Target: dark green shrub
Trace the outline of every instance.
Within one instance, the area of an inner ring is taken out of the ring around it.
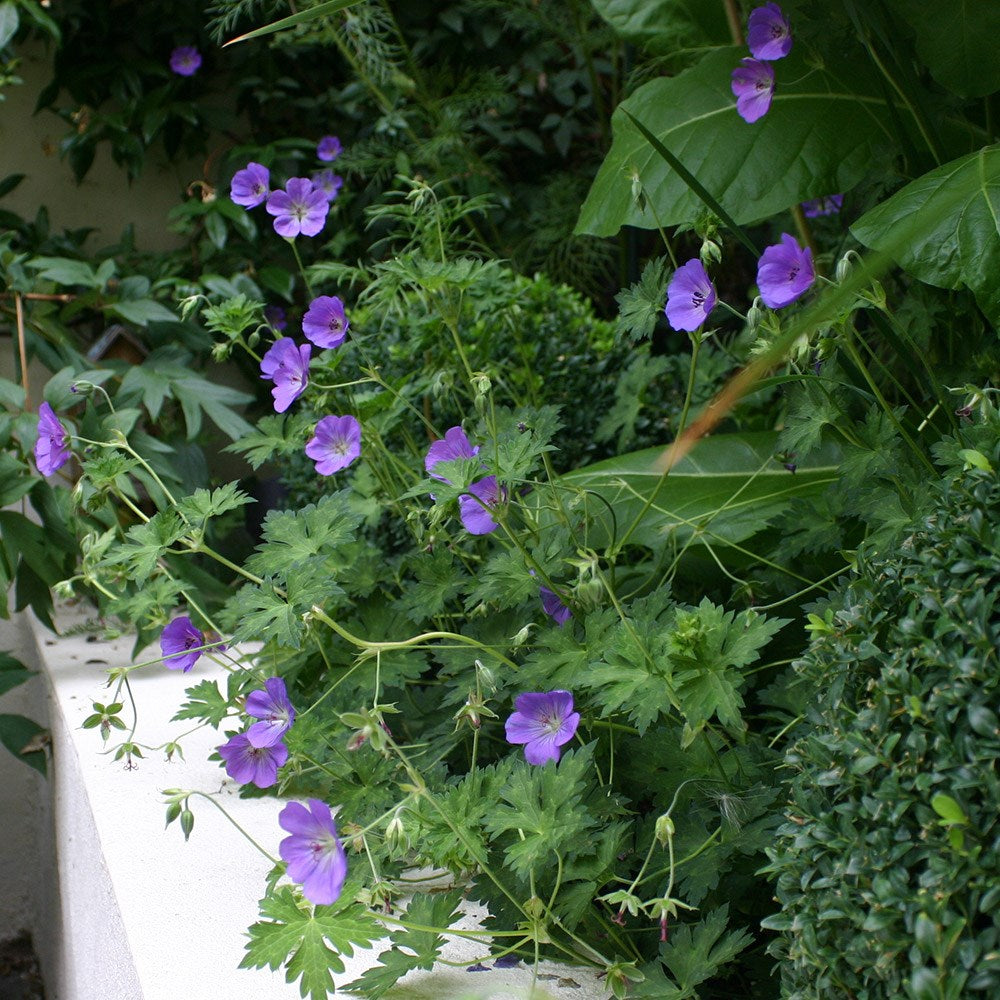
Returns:
[[[914,522],[893,547],[860,551],[856,576],[836,593],[820,616],[813,616],[814,642],[795,668],[811,693],[807,725],[787,753],[791,798],[786,821],[770,854],[782,913],[764,923],[785,933],[773,951],[783,956],[784,995],[790,998],[915,998],[1000,997],[1000,797],[997,762],[1000,753],[1000,488],[994,470],[967,469],[937,489],[930,513]]]

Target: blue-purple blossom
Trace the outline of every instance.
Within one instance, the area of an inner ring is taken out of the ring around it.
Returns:
[[[515,701],[515,711],[506,721],[505,729],[508,744],[525,744],[525,757],[529,763],[539,765],[551,760],[559,761],[561,752],[559,748],[569,741],[575,733],[580,721],[580,714],[573,711],[573,695],[562,689],[548,692],[525,693],[518,696]]]
[[[230,198],[233,202],[245,208],[252,208],[264,202],[267,198],[269,193],[270,175],[268,168],[259,163],[252,161],[246,167],[236,172],[232,178]]]
[[[801,203],[803,214],[809,218],[814,218],[838,213],[842,209],[843,194],[833,194]]]
[[[160,645],[165,667],[175,670],[189,671],[202,654],[202,650],[198,648],[205,644],[203,633],[195,627],[188,616],[180,616],[172,621],[163,629],[160,639]]]
[[[277,771],[287,761],[289,753],[285,744],[279,741],[265,746],[254,746],[247,733],[239,733],[231,736],[227,743],[217,748],[218,752],[225,762],[225,768],[230,777],[242,784],[252,783],[261,789],[273,786],[277,781]]]
[[[39,471],[44,476],[51,475],[65,464],[71,456],[70,435],[47,402],[42,402],[39,408],[38,434],[34,447],[34,458]]]
[[[691,332],[703,325],[716,305],[716,290],[700,260],[696,258],[688,261],[676,270],[668,286],[665,313],[670,325],[674,330]]]
[[[323,191],[317,190],[310,179],[294,177],[287,180],[286,189],[279,189],[271,192],[266,201],[266,211],[274,217],[274,229],[280,236],[291,239],[300,234],[311,237],[317,235],[324,227],[329,210],[329,203]]]
[[[267,679],[263,690],[258,689],[251,692],[246,699],[245,710],[247,715],[260,720],[249,727],[246,734],[251,746],[258,748],[274,746],[289,729],[294,721],[296,713],[288,697],[284,681],[278,677],[272,677]]]
[[[288,409],[292,402],[302,394],[308,383],[308,374],[311,351],[311,344],[306,344],[299,346],[290,338],[281,338],[274,343],[261,360],[261,378],[273,380],[275,384],[272,390],[275,411],[281,413]]]
[[[328,476],[347,467],[359,457],[361,448],[361,425],[354,416],[326,416],[317,423],[313,437],[305,445],[305,454],[316,462],[316,471],[321,475]]]
[[[202,58],[198,50],[193,46],[177,46],[171,53],[169,60],[170,69],[177,75],[188,77],[194,75],[202,64]]]
[[[799,298],[813,283],[815,279],[811,249],[803,249],[791,235],[786,233],[781,235],[781,243],[767,247],[764,251],[758,264],[757,281],[761,299],[768,307],[777,309],[787,305]]]
[[[479,535],[487,534],[495,530],[498,526],[492,515],[493,510],[501,504],[505,497],[494,476],[488,476],[469,485],[469,492],[460,496],[458,501],[460,517],[463,525],[470,534]]]
[[[283,332],[287,327],[287,317],[286,310],[281,306],[276,304],[272,304],[264,307],[264,318],[270,327],[277,332]]]
[[[788,22],[778,4],[770,2],[763,6],[753,9],[748,20],[747,42],[753,57],[757,59],[773,61],[787,56],[793,46]]]
[[[345,851],[337,835],[336,827],[329,807],[318,799],[308,799],[308,807],[296,802],[289,802],[279,815],[279,826],[292,835],[283,839],[279,846],[279,854],[287,864],[287,875],[301,885],[305,897],[315,904],[325,905],[334,903],[340,896],[347,873],[347,860]]]
[[[349,327],[349,322],[346,317],[344,305],[340,297],[323,295],[312,300],[303,318],[303,332],[308,339],[321,348],[334,348],[339,346],[344,340]]]
[[[479,453],[479,446],[472,446],[461,426],[454,426],[447,430],[443,439],[439,439],[431,444],[425,457],[425,470],[431,478],[450,483],[445,477],[433,471],[439,463],[474,457]]]
[[[343,185],[343,178],[333,172],[330,168],[315,172],[311,175],[313,184],[317,189],[322,191],[328,202],[335,201]]]
[[[341,142],[337,136],[328,135],[322,137],[317,144],[316,153],[319,160],[326,162],[330,162],[336,159],[340,154],[342,150]]]
[[[572,615],[571,610],[566,606],[558,595],[550,589],[544,586],[540,586],[540,595],[543,611],[560,626],[564,625]]]
[[[770,107],[774,90],[774,70],[768,63],[754,58],[746,57],[741,60],[741,65],[733,70],[731,76],[731,89],[737,100],[737,111],[742,118],[749,123],[755,122],[768,112]]]

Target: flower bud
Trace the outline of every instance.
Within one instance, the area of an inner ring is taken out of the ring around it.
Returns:
[[[721,263],[722,257],[721,247],[716,241],[705,238],[702,243],[699,256],[702,264],[706,267],[712,262]]]
[[[669,841],[673,838],[675,831],[675,826],[671,818],[668,814],[663,814],[657,818],[654,829],[654,835],[661,847],[666,847]]]
[[[835,269],[835,279],[837,283],[843,283],[849,276],[853,269],[849,252],[843,255],[837,262]]]

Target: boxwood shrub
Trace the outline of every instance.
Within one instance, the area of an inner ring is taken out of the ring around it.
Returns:
[[[860,549],[856,574],[814,615],[812,644],[795,668],[811,702],[806,723],[786,754],[791,793],[786,820],[770,853],[782,912],[764,923],[781,933],[771,952],[781,956],[784,996],[792,1000],[823,998],[942,1000],[963,997],[1000,998],[1000,680],[1000,485],[992,468],[967,469],[935,489],[930,510],[883,551]]]

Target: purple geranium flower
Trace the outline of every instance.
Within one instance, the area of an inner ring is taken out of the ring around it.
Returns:
[[[506,742],[513,744],[525,744],[525,757],[530,764],[543,764],[550,760],[559,760],[561,747],[572,738],[580,721],[580,714],[573,711],[573,695],[562,689],[548,692],[525,693],[518,696],[515,701],[515,712],[506,720]]]
[[[841,210],[843,201],[843,194],[834,194],[800,203],[804,214],[807,218],[813,218],[835,214]]]
[[[308,339],[321,348],[336,348],[344,341],[349,325],[342,300],[336,296],[319,296],[312,300],[303,318],[303,331]]]
[[[700,260],[691,259],[676,270],[668,286],[665,313],[670,325],[674,330],[691,332],[703,325],[716,304],[716,291]]]
[[[252,724],[246,734],[251,745],[257,748],[268,747],[278,743],[291,726],[297,713],[288,698],[284,681],[279,676],[266,679],[264,690],[254,690],[247,696],[245,708],[247,714],[261,721]]]
[[[177,46],[171,53],[169,60],[169,67],[175,74],[188,77],[194,75],[202,64],[202,58],[198,50],[193,46]]]
[[[570,610],[556,593],[544,586],[540,586],[540,595],[543,611],[560,626],[564,625],[572,615]]]
[[[275,217],[274,228],[279,235],[286,238],[293,238],[300,234],[311,237],[316,235],[323,229],[329,209],[329,203],[324,193],[316,188],[308,178],[295,177],[288,180],[286,188],[273,191],[267,198],[266,211]]]
[[[51,475],[69,461],[72,453],[69,445],[70,439],[69,433],[55,414],[50,404],[44,402],[39,406],[38,435],[34,447],[34,458],[39,471],[44,476]]]
[[[425,457],[425,470],[431,478],[450,483],[445,477],[434,472],[434,468],[440,463],[465,458],[471,458],[478,454],[479,446],[472,447],[463,429],[459,426],[454,426],[446,431],[444,438],[436,441],[431,444]]]
[[[316,462],[316,472],[325,476],[330,475],[347,467],[359,457],[361,448],[361,426],[354,416],[326,416],[317,423],[313,437],[305,445],[305,454]]]
[[[499,486],[494,476],[488,476],[469,485],[469,492],[459,497],[459,509],[461,521],[468,532],[475,535],[489,534],[499,526],[492,516],[492,511],[503,501],[505,492]]]
[[[262,203],[267,199],[269,191],[270,175],[268,168],[258,163],[250,161],[247,167],[236,172],[231,180],[231,200],[235,203],[246,208],[253,208]]]
[[[336,159],[340,154],[342,150],[341,142],[337,136],[328,135],[322,137],[317,144],[316,153],[319,160],[326,162],[330,162]]]
[[[231,736],[227,743],[217,748],[220,755],[225,762],[225,768],[230,777],[241,784],[252,783],[260,788],[268,788],[277,783],[277,771],[288,759],[288,750],[284,743],[278,741],[272,744],[258,747],[250,741],[248,733],[239,733]]]
[[[281,306],[276,304],[272,304],[264,307],[264,316],[265,320],[273,330],[279,332],[284,331],[287,327],[287,321],[286,310]]]
[[[770,2],[763,6],[756,8],[751,12],[748,22],[747,42],[753,57],[762,60],[776,60],[787,56],[793,46],[788,22],[778,4]]]
[[[292,880],[300,884],[307,899],[316,904],[330,904],[339,899],[347,873],[347,861],[344,849],[337,835],[336,827],[329,807],[318,799],[308,799],[308,807],[296,802],[289,802],[279,815],[279,826],[292,835],[283,839],[279,846],[279,854],[287,864],[287,873]]]
[[[312,181],[315,187],[323,192],[328,202],[332,202],[336,199],[343,184],[343,178],[332,171],[332,169],[326,169],[312,173]]]
[[[733,70],[731,76],[731,89],[737,100],[737,111],[742,118],[749,123],[753,123],[766,114],[770,107],[774,89],[774,71],[768,63],[748,57],[741,60],[741,65]]]
[[[205,644],[203,633],[196,628],[188,616],[181,616],[170,622],[161,633],[160,644],[166,668],[189,672],[203,651],[197,648]]]
[[[786,233],[781,236],[781,243],[767,247],[764,251],[758,264],[757,281],[761,298],[768,307],[777,309],[787,305],[799,298],[815,281],[811,250],[807,248],[803,250],[792,236]]]
[[[272,393],[275,411],[281,413],[288,409],[292,402],[302,394],[308,383],[308,374],[311,351],[311,344],[305,344],[300,347],[290,338],[281,338],[274,343],[261,360],[261,378],[273,380],[275,384]]]

